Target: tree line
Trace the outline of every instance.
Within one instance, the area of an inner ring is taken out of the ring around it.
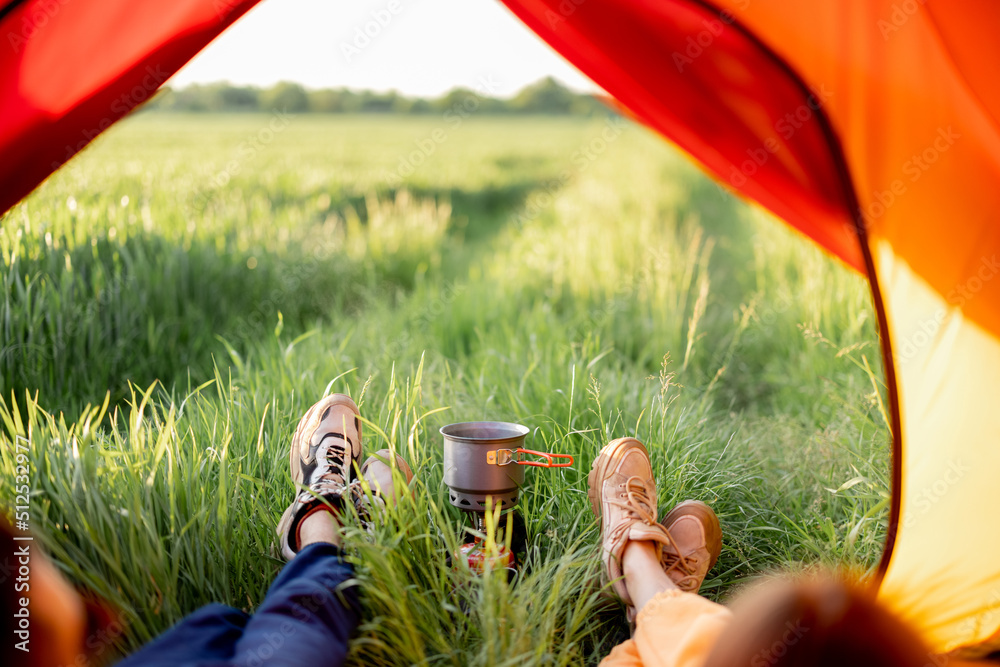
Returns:
[[[290,113],[362,113],[437,114],[475,99],[478,113],[493,114],[538,114],[595,116],[615,113],[594,95],[575,93],[549,76],[525,87],[511,98],[488,97],[467,88],[456,88],[437,98],[408,97],[395,92],[354,91],[345,88],[310,90],[297,83],[281,82],[269,87],[237,86],[224,82],[190,85],[180,89],[165,88],[147,105],[147,109],[186,112],[235,112],[282,111]]]

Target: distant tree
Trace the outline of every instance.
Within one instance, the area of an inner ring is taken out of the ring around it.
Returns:
[[[393,111],[399,96],[397,92],[393,91],[386,93],[378,93],[370,91],[364,91],[359,94],[360,100],[360,107],[359,111],[367,113],[384,113]]]
[[[183,89],[172,91],[170,95],[164,97],[164,105],[171,110],[182,111],[210,111],[209,107],[207,103],[207,97],[203,86],[195,84]]]
[[[463,118],[472,114],[480,115],[516,113],[565,114],[589,116],[614,114],[599,99],[591,95],[574,93],[551,77],[527,86],[510,100],[483,96],[469,88],[456,88],[435,99],[403,96],[397,92],[352,91],[346,88],[309,90],[294,82],[281,82],[267,89],[261,89],[251,86],[235,86],[227,82],[193,84],[181,89],[164,88],[145,108],[171,111],[194,112],[246,112],[262,110],[286,110],[290,112],[341,113],[454,114]]]
[[[391,110],[393,113],[408,114],[412,113],[415,105],[421,99],[417,98],[411,98],[393,93],[395,96],[393,100]]]
[[[611,116],[618,113],[597,96],[581,94],[575,97],[570,106],[570,113],[574,115],[589,116]]]
[[[263,91],[260,96],[260,108],[267,110],[278,110],[293,113],[301,113],[309,110],[309,96],[304,87],[296,83],[282,81],[272,87]]]
[[[510,105],[508,101],[492,97],[480,97],[480,106],[477,113],[482,114],[504,114],[511,113]]]
[[[218,98],[222,109],[228,111],[256,111],[260,109],[259,99],[260,91],[253,87],[233,87],[228,85],[219,89],[218,94]]]
[[[429,101],[423,98],[418,98],[413,101],[409,111],[412,114],[424,114],[433,112],[433,108]]]
[[[479,111],[482,101],[482,97],[476,92],[470,89],[459,87],[451,90],[441,97],[435,99],[430,102],[431,107],[435,110],[441,112],[465,110],[467,112]]]
[[[310,112],[327,113],[340,113],[344,111],[344,91],[332,89],[321,89],[308,93],[309,101],[308,108]]]
[[[566,114],[570,113],[573,102],[577,95],[551,77],[547,77],[522,89],[511,101],[510,106],[517,111],[533,113],[554,114]]]

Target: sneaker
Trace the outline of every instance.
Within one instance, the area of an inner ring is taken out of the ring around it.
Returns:
[[[361,478],[353,486],[354,503],[363,526],[371,532],[373,519],[378,513],[388,507],[393,507],[398,503],[397,491],[393,477],[393,469],[397,470],[408,487],[413,478],[412,470],[404,459],[397,454],[394,458],[394,466],[392,452],[388,449],[383,449],[368,457],[360,468]]]
[[[350,487],[354,467],[360,459],[362,451],[360,413],[355,403],[346,395],[334,394],[324,398],[311,407],[301,419],[292,439],[289,458],[292,478],[299,490],[294,501],[285,511],[277,527],[281,540],[281,553],[288,560],[298,552],[298,529],[302,522],[310,513],[323,510],[328,504],[336,508],[342,505]]]
[[[593,510],[601,525],[602,557],[605,573],[614,591],[629,608],[633,607],[623,576],[621,560],[628,541],[649,541],[654,543],[658,557],[662,557],[663,547],[673,544],[666,529],[657,521],[657,506],[656,489],[647,450],[641,442],[633,438],[621,438],[608,443],[600,452],[588,476],[589,489],[588,494]]]
[[[688,500],[679,504],[666,515],[662,522],[671,539],[671,544],[664,546],[662,560],[665,572],[679,589],[697,594],[708,572],[715,564],[721,552],[722,542],[720,524],[714,511],[706,504],[700,501]]]

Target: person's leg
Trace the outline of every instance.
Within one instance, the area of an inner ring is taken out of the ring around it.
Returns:
[[[669,590],[679,590],[664,570],[660,559],[652,542],[642,541],[633,542],[629,541],[623,553],[622,564],[626,587],[637,612],[641,610],[647,603],[660,593]]]
[[[678,590],[697,593],[707,573],[715,563],[721,550],[721,529],[717,518],[709,506],[697,501],[683,501],[664,517],[661,525],[665,526],[669,541],[658,553],[653,541],[628,541],[622,555],[622,567],[625,585],[637,612],[650,600],[663,591]]]
[[[328,622],[338,626],[327,628],[333,652],[346,651],[346,637],[356,625],[356,610],[337,601],[342,610],[331,605],[330,600],[339,585],[350,577],[351,569],[339,557],[339,527],[329,508],[340,506],[348,495],[353,464],[359,460],[362,452],[360,416],[356,405],[347,396],[336,394],[318,401],[303,415],[292,439],[289,459],[292,479],[301,488],[279,524],[283,555],[292,560],[277,577],[253,621],[246,613],[220,605],[210,605],[192,614],[122,663],[127,667],[146,665],[240,664],[242,658],[253,658],[254,649],[260,656],[274,649],[266,640],[280,641],[283,637],[266,621],[275,619],[279,609],[298,616],[288,616],[289,626],[278,625],[278,630],[295,627],[300,635],[315,633],[315,626]],[[314,544],[321,544],[304,560],[295,559],[296,552]],[[247,664],[254,665],[262,662],[246,659]],[[356,602],[349,595],[345,600],[349,603]],[[319,654],[325,658],[331,654],[325,651]]]
[[[333,514],[324,509],[312,513],[301,522],[296,555],[273,583],[265,599],[249,622],[234,651],[233,665],[240,667],[295,665],[340,665],[346,657],[349,637],[361,618],[357,588],[345,585],[353,575],[353,568],[343,560],[339,547],[339,526]]]
[[[630,541],[626,544],[622,557],[622,569],[624,576],[624,582],[635,610],[641,611],[651,599],[663,591],[678,589],[665,573],[652,542],[644,541]],[[602,660],[601,667],[640,667],[644,664],[638,645],[633,638],[616,646],[609,655]],[[630,621],[636,620],[632,615]]]
[[[681,504],[664,517],[663,525],[656,521],[656,488],[647,451],[640,442],[631,437],[610,442],[598,456],[589,477],[590,497],[594,511],[600,521],[605,569],[613,590],[626,603],[629,620],[636,623],[633,638],[614,649],[602,663],[602,667],[653,665],[676,667],[700,667],[730,618],[728,610],[697,595],[700,585],[721,551],[721,531],[715,514],[706,504],[690,501]]]
[[[643,665],[662,667],[703,667],[721,635],[731,623],[732,613],[726,608],[696,594],[675,589],[664,591],[656,595],[638,612],[632,640]]]
[[[360,414],[356,405],[345,395],[333,395],[318,402],[302,418],[291,443],[290,463],[293,480],[303,487],[278,523],[282,552],[291,561],[272,585],[235,648],[234,665],[250,667],[257,665],[340,665],[347,656],[349,638],[361,618],[358,590],[349,585],[354,569],[341,558],[339,513],[347,502],[353,503],[364,521],[373,519],[373,501],[381,510],[396,503],[393,470],[399,471],[403,485],[412,480],[412,472],[400,456],[393,460],[387,450],[361,464],[362,479],[353,478],[362,452]]]
[[[695,594],[681,590],[674,579],[685,581],[684,575],[669,576],[650,542],[630,542],[623,555],[623,567],[625,583],[635,607],[635,633],[624,653],[612,653],[603,667],[633,665],[658,665],[674,667],[700,667],[714,648],[720,634],[728,627],[731,615],[728,609]],[[682,549],[691,544],[675,537],[675,541]]]
[[[650,546],[659,562],[665,545],[671,544],[669,534],[657,521],[656,487],[647,451],[641,442],[633,438],[623,438],[611,442],[602,449],[588,476],[589,496],[593,510],[601,525],[602,558],[613,592],[618,595],[628,608],[633,608],[634,604],[623,577],[622,562],[624,551],[630,543],[642,542]]]
[[[380,512],[397,501],[394,473],[398,471],[401,489],[413,478],[409,467],[403,459],[384,449],[361,465],[362,479],[353,480],[353,470],[362,453],[360,415],[352,400],[342,395],[332,395],[316,403],[302,418],[292,440],[290,458],[292,479],[301,489],[277,526],[283,553],[290,561],[273,583],[254,617],[223,605],[209,605],[192,614],[122,663],[125,667],[194,666],[203,667],[318,664],[339,665],[346,656],[349,636],[359,621],[358,591],[345,585],[353,575],[353,568],[343,560],[339,547],[341,529],[336,515],[346,502],[353,502],[366,520],[374,518],[373,503]]]
[[[362,452],[362,428],[359,409],[350,398],[341,394],[334,394],[324,398],[312,406],[302,417],[292,439],[289,457],[291,478],[298,489],[297,495],[280,519],[277,529],[281,542],[281,553],[287,559],[292,561],[298,549],[302,521],[321,508],[336,509],[350,501],[355,466],[359,465]]]

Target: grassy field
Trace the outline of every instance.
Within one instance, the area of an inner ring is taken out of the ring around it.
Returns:
[[[647,443],[657,472],[661,513],[686,497],[709,501],[724,523],[724,552],[702,591],[724,601],[756,574],[820,563],[870,572],[881,551],[887,503],[888,444],[875,325],[866,284],[772,219],[720,190],[669,147],[635,125],[601,119],[183,116],[147,114],[121,123],[0,220],[0,436],[3,440],[2,489],[13,488],[13,439],[31,439],[32,528],[73,581],[119,606],[130,624],[103,657],[133,650],[200,605],[214,600],[252,611],[282,564],[273,556],[274,526],[292,496],[286,453],[298,416],[327,391],[350,393],[368,421],[365,448],[394,447],[416,470],[415,497],[398,508],[370,542],[351,523],[346,534],[368,614],[354,641],[351,658],[356,664],[594,664],[628,633],[621,609],[598,590],[597,530],[586,499],[586,473],[603,442],[631,434]],[[514,583],[499,575],[477,577],[446,561],[462,536],[463,516],[446,502],[438,428],[447,422],[506,419],[530,426],[529,446],[576,455],[572,470],[529,469],[521,506],[529,538],[525,565]]]

